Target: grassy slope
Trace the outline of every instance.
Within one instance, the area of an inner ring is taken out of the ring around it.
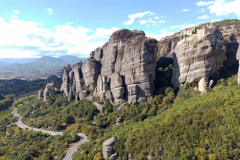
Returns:
[[[115,145],[116,152],[120,155],[118,159],[126,159],[130,155],[132,159],[146,159],[147,156],[155,157],[155,159],[178,159],[238,159],[240,156],[240,111],[240,86],[236,86],[237,80],[236,75],[226,82],[222,81],[209,93],[202,95],[198,95],[170,108],[154,118],[148,119],[143,122],[129,124],[109,127],[105,132],[104,137],[99,137],[92,142],[86,143],[74,157],[77,159],[82,159],[95,156],[97,152],[101,152],[101,145],[103,141],[113,136],[117,137],[118,141]],[[84,154],[80,154],[81,150],[85,150]],[[94,148],[98,149],[95,151],[92,149]]]
[[[0,111],[0,119],[3,119],[8,117],[13,111],[12,109],[7,109],[9,110]]]

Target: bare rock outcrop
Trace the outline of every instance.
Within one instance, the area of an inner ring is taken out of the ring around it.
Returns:
[[[123,121],[122,117],[118,117],[116,120],[116,125],[121,124]]]
[[[237,60],[239,61],[239,65],[238,76],[238,84],[240,84],[240,45],[239,45],[237,53]],[[238,41],[240,44],[240,39]]]
[[[38,99],[42,99],[44,97],[43,94],[43,90],[39,90],[38,93]]]
[[[85,61],[82,65],[81,69],[83,74],[83,78],[85,82],[85,85],[88,86],[94,82],[96,82],[101,69],[101,64],[95,60],[93,59],[88,59],[90,60]]]
[[[62,79],[57,77],[56,75],[52,75],[47,78],[47,83],[54,83],[55,87],[57,85],[61,85],[62,81]]]
[[[120,111],[124,109],[126,105],[126,103],[124,103],[120,105],[116,110],[116,112]]]
[[[103,114],[103,106],[100,104],[96,102],[93,102],[94,105],[100,113],[101,114]]]
[[[197,34],[191,36],[187,38],[180,41],[177,45],[174,52],[174,65],[172,81],[173,86],[179,88],[183,83],[188,82],[192,83],[193,88],[202,92],[206,92],[205,87],[208,86],[209,78],[218,75],[218,70],[223,66],[223,62],[226,58],[227,47],[223,40],[222,33],[216,28],[212,33],[207,35],[202,38],[202,42],[200,44],[198,40]]]
[[[231,41],[233,42],[228,42],[227,45],[227,49],[226,58],[227,56],[228,65],[232,66],[239,63],[236,57],[237,57],[238,47],[239,49],[239,43],[236,41]]]
[[[117,141],[116,137],[111,137],[113,138],[107,139],[107,140],[103,142],[102,154],[104,158],[110,157],[115,154],[115,152],[113,148],[116,141]]]
[[[153,96],[155,72],[156,61],[157,45],[157,41],[154,39],[146,37],[144,32],[140,31],[131,31],[126,29],[122,29],[113,33],[109,41],[101,48],[103,55],[101,61],[102,65],[101,74],[98,78],[97,89],[97,93],[101,100],[102,95],[106,93],[107,89],[111,89],[112,94],[114,98],[114,103],[118,104],[122,99],[126,99],[132,104],[140,103],[145,102],[148,97]]]
[[[92,59],[93,58],[97,60],[101,60],[103,55],[103,51],[102,48],[98,47],[97,50],[96,48],[94,52],[93,50],[90,54],[90,58]]]

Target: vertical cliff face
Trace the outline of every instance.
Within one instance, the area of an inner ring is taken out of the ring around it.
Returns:
[[[153,81],[155,77],[156,56],[157,50],[157,41],[151,38],[147,38],[143,31],[132,31],[124,29],[114,32],[109,41],[102,48],[103,52],[103,56],[101,60],[102,65],[101,74],[98,78],[97,89],[97,93],[101,98],[103,93],[104,95],[107,90],[111,90],[115,103],[119,103],[123,99],[127,99],[130,104],[134,104],[138,103],[145,102],[148,97],[153,96],[153,92],[154,86]]]
[[[146,102],[148,97],[153,96],[155,73],[157,46],[157,41],[154,39],[146,37],[144,32],[140,31],[132,31],[124,29],[115,32],[110,38],[109,42],[102,46],[102,48],[98,48],[89,54],[91,58],[82,64],[80,63],[73,65],[73,70],[69,65],[65,65],[62,71],[62,78],[63,82],[61,88],[61,90],[65,93],[67,97],[71,96],[79,91],[81,96],[76,98],[86,97],[85,92],[83,95],[83,88],[81,78],[84,80],[84,84],[89,90],[93,90],[93,83],[97,82],[97,86],[94,93],[95,95],[100,97],[102,101],[106,92],[110,100],[114,99],[114,103],[119,104],[124,98],[131,104]]]
[[[217,28],[213,33],[208,35],[204,36],[202,40],[198,41],[197,35],[184,39],[178,43],[175,49],[174,54],[174,67],[173,71],[172,84],[176,87],[180,87],[185,82],[190,82],[197,91],[205,92],[205,88],[208,84],[209,78],[217,75],[219,69],[223,66],[223,62],[226,58],[227,47],[226,43],[224,43],[222,35],[220,31]]]
[[[81,69],[83,74],[83,78],[85,82],[85,85],[88,86],[93,83],[97,81],[98,75],[100,74],[101,64],[95,60],[94,59],[90,59],[90,60],[85,61],[82,66]]]

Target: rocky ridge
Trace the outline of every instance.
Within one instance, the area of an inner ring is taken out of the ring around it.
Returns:
[[[146,102],[148,97],[154,96],[154,86],[156,63],[160,64],[168,62],[173,63],[174,67],[173,71],[167,70],[164,76],[170,79],[172,86],[180,88],[186,82],[191,83],[194,88],[202,92],[206,92],[205,87],[212,86],[214,82],[210,79],[218,74],[218,71],[223,65],[224,60],[228,60],[230,66],[238,62],[236,58],[237,50],[239,46],[238,39],[233,36],[231,42],[225,42],[221,32],[216,28],[212,33],[205,36],[199,41],[197,34],[183,38],[181,41],[179,34],[163,39],[158,42],[154,39],[146,37],[144,32],[140,31],[132,31],[124,29],[114,32],[107,43],[100,47],[90,53],[90,59],[82,63],[81,61],[73,66],[73,68],[69,65],[65,65],[62,70],[62,84],[61,89],[66,95],[71,102],[74,97],[76,101],[87,98],[94,96],[99,97],[101,102],[105,98],[109,99],[111,103],[120,104],[122,100],[126,100],[130,104],[138,104]]]

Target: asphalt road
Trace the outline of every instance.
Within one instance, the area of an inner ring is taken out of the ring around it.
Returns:
[[[22,123],[22,119],[17,112],[17,110],[14,114],[14,116],[19,118],[17,122],[16,123],[19,127],[30,130],[38,132],[39,131],[43,133],[47,133],[51,135],[62,135],[63,133],[64,132],[59,132],[44,130],[30,127]],[[69,150],[64,159],[65,160],[72,160],[72,155],[76,152],[79,145],[84,143],[87,139],[87,136],[86,135],[81,133],[77,133],[77,134],[80,138],[80,141]]]

